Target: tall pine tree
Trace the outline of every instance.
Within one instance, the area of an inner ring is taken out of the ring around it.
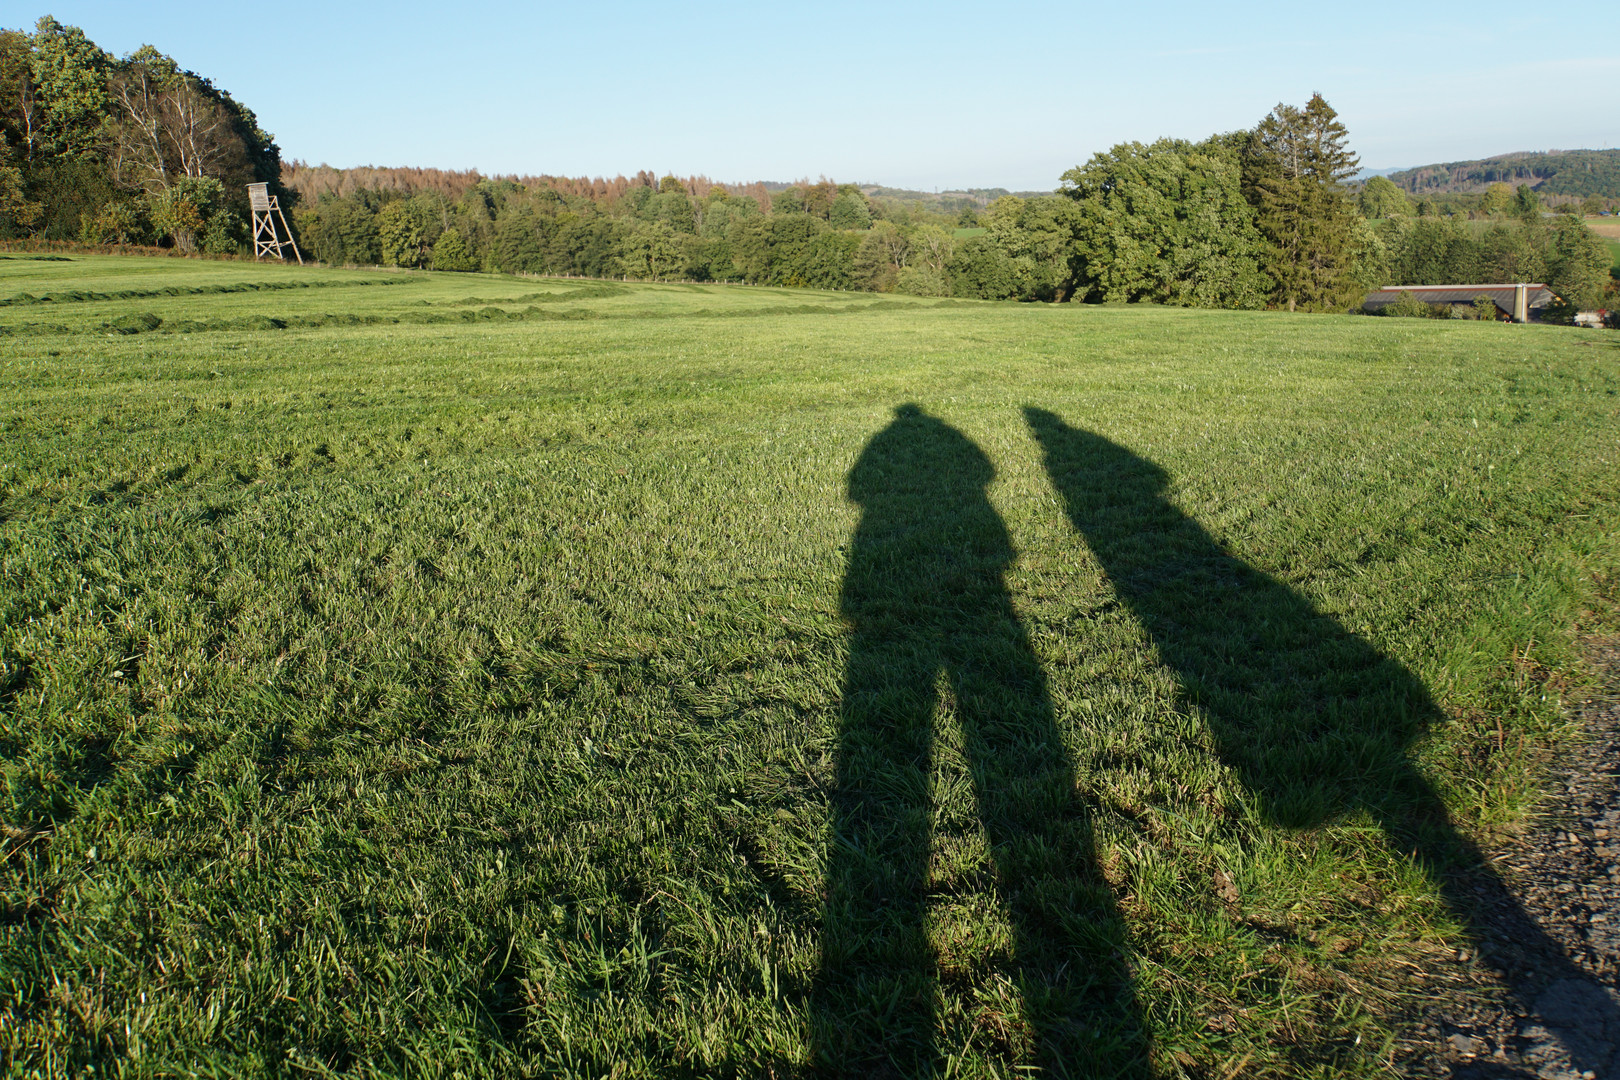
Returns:
[[[1304,109],[1280,103],[1250,134],[1244,160],[1244,191],[1256,211],[1256,224],[1270,246],[1267,271],[1276,283],[1275,300],[1292,311],[1336,309],[1353,304],[1358,288],[1352,276],[1359,236],[1356,210],[1342,182],[1356,173],[1360,159],[1346,148],[1347,130],[1320,94],[1314,94]]]

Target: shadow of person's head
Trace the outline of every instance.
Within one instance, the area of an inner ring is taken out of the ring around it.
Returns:
[[[876,502],[917,501],[919,514],[931,503],[940,509],[983,498],[983,490],[995,478],[995,470],[988,458],[974,443],[951,426],[923,411],[918,405],[909,403],[896,407],[893,420],[870,441],[848,477],[850,499],[865,506]]]
[[[1025,407],[1023,411],[1030,428],[1049,456],[1049,474],[1053,466],[1063,470],[1062,476],[1052,473],[1053,482],[1063,482],[1065,493],[1095,493],[1095,502],[1102,504],[1158,495],[1167,486],[1168,474],[1161,467],[1095,432],[1070,426],[1054,413],[1036,407]],[[1061,458],[1053,462],[1050,457],[1053,448],[1061,448]]]

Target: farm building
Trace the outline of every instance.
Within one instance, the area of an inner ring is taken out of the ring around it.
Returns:
[[[1443,304],[1462,307],[1472,306],[1478,297],[1488,297],[1496,306],[1501,318],[1517,322],[1540,321],[1541,314],[1556,297],[1546,284],[1536,283],[1518,284],[1474,284],[1407,286],[1386,286],[1369,294],[1364,301],[1364,309],[1375,313],[1398,300],[1403,293],[1409,293],[1416,299],[1428,304]]]

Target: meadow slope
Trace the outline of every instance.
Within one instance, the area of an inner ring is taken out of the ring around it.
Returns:
[[[593,1076],[796,1075],[812,1070],[1007,1076],[1033,1064],[1061,1076],[1384,1076],[1414,980],[1469,949],[1471,890],[1492,888],[1476,844],[1534,811],[1538,769],[1567,733],[1559,695],[1579,679],[1578,635],[1613,625],[1620,519],[1620,334],[1464,322],[966,302],[780,290],[326,270],[111,257],[47,261],[12,255],[0,258],[0,1055],[14,1075],[328,1075]]]

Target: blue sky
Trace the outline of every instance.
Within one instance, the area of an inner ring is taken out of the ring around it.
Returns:
[[[820,177],[927,189],[971,186],[1050,189],[1064,170],[1121,141],[1204,135],[1251,126],[1279,101],[1301,103],[1317,90],[1338,110],[1366,167],[1407,166],[1522,150],[1620,146],[1620,21],[1609,4],[1408,6],[1163,3],[1144,15],[1117,4],[842,4],[509,3],[351,5],[300,0],[262,5],[263,20],[246,4],[84,0],[28,11],[9,3],[0,24],[26,27],[47,11],[119,56],[149,42],[251,106],[289,158],[340,165],[418,165],[506,172],[610,176],[643,168],[736,181]]]

